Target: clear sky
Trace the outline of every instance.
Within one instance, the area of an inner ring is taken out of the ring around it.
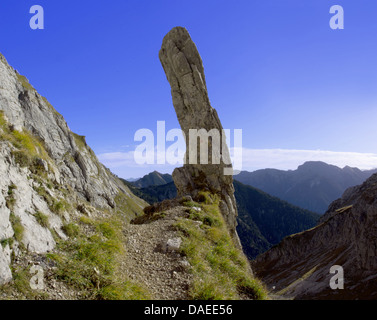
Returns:
[[[251,170],[267,167],[293,169],[306,160],[321,160],[341,166],[348,165],[364,168],[377,167],[377,2],[373,0],[241,0],[234,1],[212,0],[179,1],[175,0],[75,0],[2,0],[0,4],[0,50],[11,65],[28,78],[33,86],[64,116],[73,132],[86,136],[88,143],[103,162],[122,178],[138,177],[155,169],[169,173],[172,168],[168,166],[139,166],[133,163],[132,153],[135,149],[134,132],[144,127],[155,132],[158,119],[166,122],[167,130],[179,127],[171,100],[170,89],[157,55],[164,36],[173,26],[183,26],[187,28],[203,59],[210,100],[213,107],[217,109],[224,128],[243,129],[244,169]],[[30,7],[37,4],[44,8],[45,30],[33,30],[29,27]],[[332,30],[329,25],[331,5],[342,5],[344,10],[344,30]]]

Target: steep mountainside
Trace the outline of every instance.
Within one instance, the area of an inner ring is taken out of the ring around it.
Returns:
[[[45,272],[53,270],[47,266],[53,265],[63,267],[63,263],[76,261],[69,255],[80,250],[79,246],[71,252],[69,245],[98,245],[95,238],[88,238],[88,233],[81,232],[100,225],[101,218],[111,221],[117,217],[124,221],[128,221],[141,214],[146,203],[132,194],[128,188],[98,161],[94,153],[87,145],[84,137],[71,132],[63,117],[31,86],[26,78],[10,67],[4,57],[0,54],[0,243],[0,286],[14,280],[8,289],[11,291],[25,280],[32,265],[36,264],[45,266]],[[14,292],[28,296],[31,291],[29,286],[25,285]],[[102,276],[111,277],[111,272],[102,265],[97,267]],[[50,275],[56,279],[68,276],[63,273]],[[103,259],[110,258],[102,251]],[[84,289],[80,287],[77,292],[83,293]],[[76,265],[77,278],[80,271]],[[79,220],[86,221],[86,227]],[[83,267],[88,268],[83,259]],[[89,273],[84,276],[89,281]],[[108,251],[109,256],[113,257],[112,253]]]
[[[243,171],[234,178],[245,184],[250,185],[295,205],[318,213],[323,214],[331,202],[340,197],[345,190],[352,186],[359,185],[377,171],[373,170],[362,171],[356,168],[346,167],[342,169],[332,165],[329,165],[323,162],[307,162],[300,166],[295,170],[286,171],[273,169],[265,169],[252,172]]]
[[[234,181],[235,193],[239,213],[237,230],[245,252],[250,259],[254,258],[282,240],[286,236],[306,230],[315,226],[320,216],[305,209],[297,207],[275,197],[269,195],[261,191],[250,186],[244,185],[238,181]]]
[[[172,176],[169,174],[162,174],[156,171],[154,171],[137,180],[130,183],[132,184],[136,187],[141,188],[145,188],[151,186],[155,186],[164,185],[168,183],[173,181]]]
[[[376,275],[377,263],[376,257],[377,253],[377,174],[375,174],[361,185],[349,189],[343,194],[342,198],[335,201],[330,205],[329,209],[321,219],[320,224],[309,230],[286,238],[280,243],[256,259],[253,264],[254,271],[277,293],[284,296],[299,299],[377,299]],[[330,281],[333,276],[330,272],[331,266],[339,266],[343,268],[344,274],[344,289],[334,289],[330,288]]]
[[[243,249],[249,259],[253,259],[258,255],[266,251],[274,245],[281,241],[284,237],[314,227],[319,219],[319,215],[292,205],[275,197],[273,197],[255,188],[243,184],[234,180],[235,195],[239,214],[237,220],[238,224],[237,231],[240,238]],[[176,188],[173,182],[164,185],[152,186],[145,188],[130,188],[134,193],[141,198],[150,203],[154,203],[162,201],[166,199],[172,199],[176,197]],[[123,181],[127,184],[130,182]]]

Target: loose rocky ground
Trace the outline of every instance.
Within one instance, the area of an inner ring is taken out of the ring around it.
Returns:
[[[142,224],[130,224],[124,232],[127,240],[126,248],[127,252],[125,258],[121,263],[121,269],[126,273],[129,278],[146,287],[149,292],[153,295],[152,299],[163,300],[172,300],[187,299],[189,286],[192,279],[189,271],[190,265],[184,256],[179,253],[179,236],[177,231],[175,231],[174,225],[177,221],[177,218],[185,215],[185,207],[175,207],[164,212],[158,220],[146,222]]]

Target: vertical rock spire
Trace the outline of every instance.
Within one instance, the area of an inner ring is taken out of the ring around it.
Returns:
[[[228,148],[226,144],[222,126],[216,111],[211,105],[208,95],[202,60],[195,45],[186,29],[181,27],[175,27],[164,37],[159,57],[171,87],[172,98],[177,117],[186,140],[186,148],[185,163],[183,167],[175,169],[173,173],[173,179],[179,195],[190,195],[194,197],[203,189],[221,195],[220,209],[231,233],[235,239],[239,242],[236,230],[237,207],[234,195],[233,178],[231,174],[224,174],[225,170],[232,172]],[[206,141],[201,140],[197,148],[190,144],[190,133],[191,129],[201,130],[208,134]],[[201,147],[208,142],[208,163],[204,165],[199,156]],[[194,150],[197,155],[195,163],[190,155]],[[210,134],[214,132],[219,134],[216,138]]]

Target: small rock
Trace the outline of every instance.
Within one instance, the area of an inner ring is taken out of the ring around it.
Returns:
[[[191,266],[191,265],[186,259],[182,259],[184,260],[179,261],[180,266],[184,267],[185,268],[190,268]]]
[[[177,252],[180,248],[182,241],[183,240],[179,237],[175,237],[177,238],[168,239],[168,241],[166,243],[166,247],[165,252]]]

